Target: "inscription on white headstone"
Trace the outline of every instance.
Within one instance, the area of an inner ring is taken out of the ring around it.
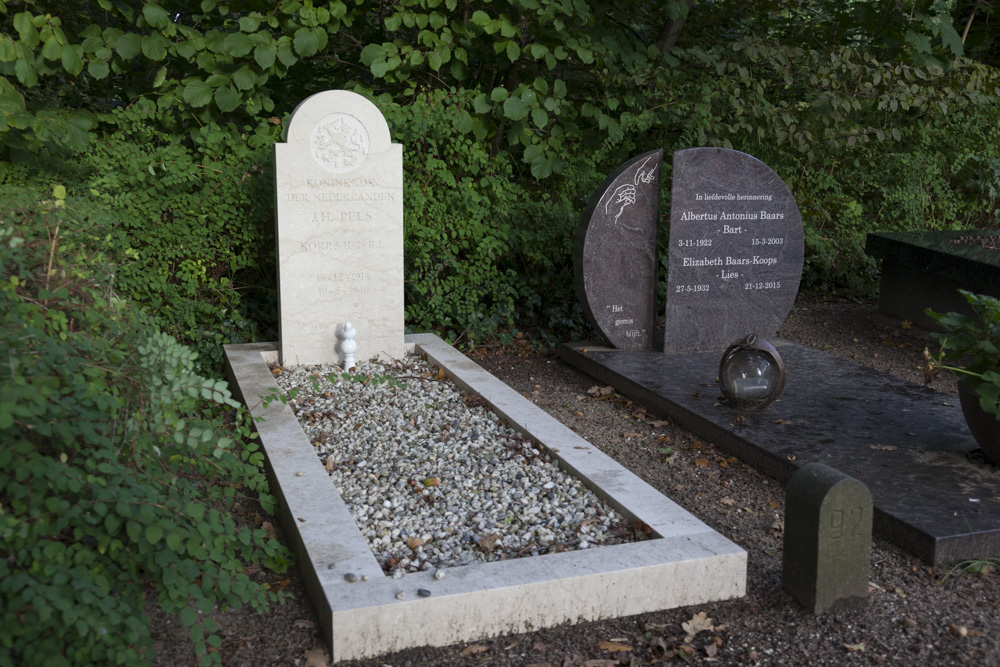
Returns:
[[[360,95],[345,91],[327,91],[313,95],[298,106],[290,119],[285,142],[275,146],[281,364],[339,363],[344,358],[340,333],[350,321],[358,333],[357,360],[404,356],[402,146],[391,142],[388,126],[376,106]]]

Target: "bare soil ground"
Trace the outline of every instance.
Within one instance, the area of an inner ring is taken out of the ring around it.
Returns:
[[[801,608],[781,587],[784,487],[687,432],[637,411],[617,393],[598,398],[587,393],[597,382],[546,353],[534,351],[527,340],[512,347],[480,349],[471,354],[478,363],[748,552],[748,595],[739,599],[598,622],[584,623],[448,646],[418,648],[348,665],[448,665],[556,667],[702,663],[765,665],[1000,665],[1000,574],[995,567],[961,576],[930,567],[876,537],[873,545],[869,602],[864,610],[815,616]],[[923,383],[923,348],[934,343],[924,331],[879,314],[874,305],[803,293],[778,335],[917,383]],[[327,665],[327,649],[297,572],[259,574],[294,597],[263,616],[246,609],[215,613],[223,635],[222,662],[226,665]],[[182,665],[196,663],[187,634],[178,619],[154,612],[152,617],[158,665]],[[955,394],[954,379],[943,374],[931,383],[935,389]],[[244,519],[260,524],[259,510],[247,507]],[[669,460],[662,448],[677,451]],[[691,637],[686,630],[704,628]]]

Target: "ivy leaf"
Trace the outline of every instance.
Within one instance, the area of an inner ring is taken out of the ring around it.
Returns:
[[[213,90],[206,82],[196,79],[189,82],[184,88],[182,92],[182,98],[193,107],[201,107],[206,105],[212,100]]]
[[[155,28],[161,28],[166,27],[169,22],[169,17],[167,11],[160,6],[154,3],[149,3],[144,5],[142,10],[143,16],[148,24]]]

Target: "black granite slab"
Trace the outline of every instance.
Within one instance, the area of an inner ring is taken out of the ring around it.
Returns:
[[[576,236],[573,256],[576,294],[585,316],[595,329],[614,347],[629,350],[650,348],[654,337],[656,312],[655,301],[658,261],[657,246],[662,148],[633,157],[613,171],[594,193],[582,215]]]
[[[716,379],[720,353],[710,352],[671,355],[650,351],[617,351],[585,343],[570,343],[559,347],[560,358],[614,388],[655,414],[671,417],[676,423],[783,482],[802,464],[821,462],[860,480],[870,489],[875,507],[873,531],[928,563],[943,565],[971,558],[1000,557],[1000,473],[989,464],[970,462],[965,454],[976,448],[954,397],[888,376],[809,348],[776,341],[789,377],[782,397],[763,412],[739,414],[720,403]]]
[[[668,353],[703,350],[720,351],[751,333],[770,338],[786,318],[795,300],[802,274],[804,246],[802,221],[796,202],[782,179],[762,161],[739,151],[720,148],[692,148],[674,152],[665,320],[664,351]]]
[[[1000,231],[969,230],[965,231],[923,231],[868,234],[865,253],[882,261],[882,273],[878,308],[889,315],[909,320],[923,328],[936,329],[936,322],[924,314],[928,306],[938,312],[954,311],[972,313],[967,303],[956,291],[960,289],[1000,297]]]

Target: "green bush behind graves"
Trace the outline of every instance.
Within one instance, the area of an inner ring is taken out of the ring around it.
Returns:
[[[0,103],[10,121],[0,128],[0,159],[33,162],[47,153],[65,157],[84,151],[89,168],[106,173],[61,179],[80,197],[91,191],[117,218],[109,252],[121,269],[121,289],[155,316],[163,329],[196,346],[206,363],[218,364],[218,342],[273,335],[274,297],[267,144],[279,133],[281,119],[308,94],[339,86],[375,97],[407,151],[408,323],[477,338],[526,315],[566,326],[575,321],[568,277],[573,222],[599,179],[631,153],[662,145],[669,152],[691,145],[723,145],[759,156],[788,182],[803,211],[807,245],[806,285],[871,291],[876,267],[861,251],[867,231],[997,224],[1000,167],[997,145],[997,57],[981,25],[993,16],[990,8],[975,17],[969,60],[956,29],[960,9],[938,0],[923,0],[908,11],[887,4],[876,12],[866,3],[690,3],[685,0],[584,3],[551,0],[348,2],[98,2],[93,7],[51,0],[32,4],[0,3]]]
[[[261,530],[236,526],[232,510],[256,499],[269,511],[274,508],[261,467],[262,455],[250,434],[245,413],[231,398],[224,381],[206,378],[194,370],[194,353],[157,329],[147,316],[117,297],[105,259],[96,249],[107,233],[108,217],[67,207],[66,189],[59,184],[46,192],[7,187],[0,214],[0,344],[6,353],[0,389],[0,477],[0,665],[144,664],[152,658],[146,605],[153,600],[167,612],[178,614],[204,664],[216,662],[221,641],[214,621],[201,615],[219,608],[249,604],[260,611],[281,598],[247,576],[251,568],[285,569],[289,554]]]

